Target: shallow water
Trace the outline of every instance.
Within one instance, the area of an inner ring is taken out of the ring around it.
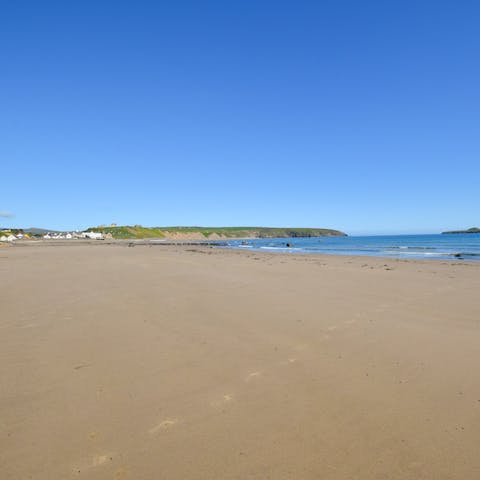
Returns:
[[[400,235],[378,236],[322,237],[308,238],[279,238],[240,240],[228,240],[228,248],[236,248],[275,252],[344,255],[358,255],[403,258],[442,259],[450,260],[455,259],[473,261],[480,261],[480,234],[470,234]],[[291,243],[292,247],[286,247],[287,243]]]

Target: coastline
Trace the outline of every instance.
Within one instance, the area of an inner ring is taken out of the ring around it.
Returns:
[[[158,478],[250,478],[301,479],[388,478],[403,480],[423,478],[477,478],[480,467],[478,455],[480,383],[472,370],[478,357],[480,264],[473,262],[259,252],[190,245],[128,247],[128,242],[92,242],[79,244],[18,244],[1,249],[0,268],[1,313],[0,327],[4,341],[0,371],[3,400],[1,404],[0,459],[6,478]]]

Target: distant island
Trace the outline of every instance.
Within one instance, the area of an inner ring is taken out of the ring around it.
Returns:
[[[473,227],[466,230],[447,231],[441,233],[444,234],[455,234],[474,233],[480,233],[480,228],[474,227]]]
[[[122,226],[113,225],[107,226],[90,227],[87,231],[101,233],[117,239],[131,239],[160,238],[184,240],[196,240],[207,239],[211,240],[220,239],[243,238],[277,238],[300,237],[333,237],[348,236],[344,233],[337,230],[318,228],[280,228],[258,227],[202,227],[198,226],[188,227],[183,226],[165,227],[144,227],[139,225],[131,226]]]

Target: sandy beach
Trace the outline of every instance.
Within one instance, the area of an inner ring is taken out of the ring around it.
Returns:
[[[0,477],[5,480],[108,479],[259,480],[448,479],[474,480],[480,477],[480,263],[422,261],[356,257],[291,255],[237,251],[193,246],[128,246],[123,243],[107,245],[100,242],[92,245],[18,245],[0,248]]]

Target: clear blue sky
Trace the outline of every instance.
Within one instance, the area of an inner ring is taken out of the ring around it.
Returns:
[[[480,145],[480,3],[476,1],[219,1],[192,2],[132,1],[17,1],[0,2],[0,225],[73,229],[106,223],[156,225],[247,225],[332,227],[354,234],[365,233],[437,232],[444,229],[479,225]]]

